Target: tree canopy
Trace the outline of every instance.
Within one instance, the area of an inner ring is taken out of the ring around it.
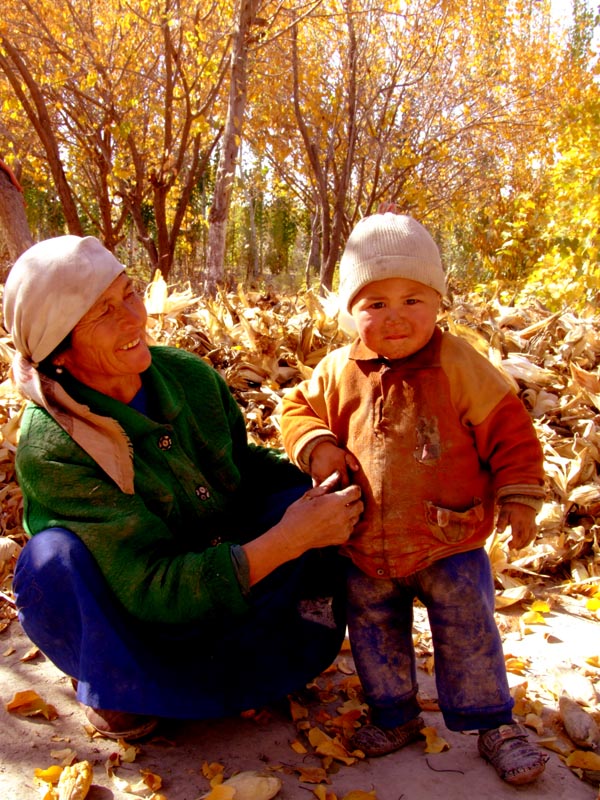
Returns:
[[[167,277],[187,277],[200,286],[210,272],[210,285],[248,277],[256,281],[289,270],[296,284],[314,279],[331,289],[340,252],[353,223],[386,200],[421,219],[433,230],[456,281],[495,279],[523,282],[577,249],[581,275],[594,291],[594,234],[598,221],[589,174],[594,172],[599,97],[593,55],[594,15],[582,0],[574,0],[572,23],[559,25],[552,16],[550,0],[301,0],[239,0],[234,4],[209,0],[190,5],[176,0],[24,0],[5,0],[0,27],[0,157],[16,171],[24,188],[31,229],[36,239],[65,231],[98,235],[110,249]]]

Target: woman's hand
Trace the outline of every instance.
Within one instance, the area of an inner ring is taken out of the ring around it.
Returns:
[[[279,523],[256,539],[242,546],[249,562],[250,585],[253,585],[284,563],[294,559],[311,549],[343,544],[348,540],[363,510],[360,490],[358,486],[350,485],[338,491],[331,491],[330,486],[338,479],[334,474],[329,481],[308,491],[298,500],[289,506]]]
[[[339,472],[341,489],[351,484],[350,473],[358,471],[359,464],[356,458],[349,452],[328,441],[316,445],[310,456],[310,473],[316,484],[320,484],[335,472]]]

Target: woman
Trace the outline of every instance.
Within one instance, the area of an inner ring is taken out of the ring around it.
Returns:
[[[304,685],[335,659],[344,633],[341,563],[332,546],[346,542],[363,508],[356,486],[333,492],[328,484],[310,490],[297,470],[275,451],[248,445],[242,415],[220,375],[195,355],[172,348],[147,346],[145,336],[146,312],[122,266],[94,237],[62,236],[36,244],[18,259],[6,280],[3,315],[17,350],[12,377],[29,402],[23,416],[15,467],[24,498],[24,528],[32,536],[19,559],[13,581],[20,618],[26,633],[59,668],[77,681],[77,694],[91,724],[107,737],[138,738],[153,729],[157,717],[206,718],[235,713],[271,702]]]

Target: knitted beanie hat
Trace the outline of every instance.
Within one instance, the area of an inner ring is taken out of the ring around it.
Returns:
[[[372,282],[397,277],[409,279],[433,288],[441,295],[446,294],[446,282],[438,247],[428,231],[416,220],[408,216],[387,212],[364,217],[355,227],[348,240],[340,262],[340,285],[339,294],[341,308],[349,313],[352,301],[362,288]]]
[[[37,365],[57,347],[118,275],[124,271],[124,267],[96,238],[64,235],[39,242],[28,249],[17,259],[7,278],[4,291],[4,321],[18,352],[26,359]]]

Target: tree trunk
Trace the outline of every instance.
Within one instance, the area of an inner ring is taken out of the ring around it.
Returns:
[[[247,73],[248,69],[249,33],[255,18],[259,0],[240,0],[237,15],[238,20],[232,47],[230,87],[227,116],[218,165],[212,206],[209,215],[208,253],[204,286],[205,292],[211,296],[215,296],[218,285],[224,283],[224,263],[227,223],[236,164],[240,148],[247,93]]]
[[[0,162],[0,232],[2,239],[6,245],[11,262],[15,261],[19,255],[33,244],[33,239],[30,232],[26,215],[22,190],[12,172],[7,166]],[[0,282],[4,282],[7,275],[0,273]]]

